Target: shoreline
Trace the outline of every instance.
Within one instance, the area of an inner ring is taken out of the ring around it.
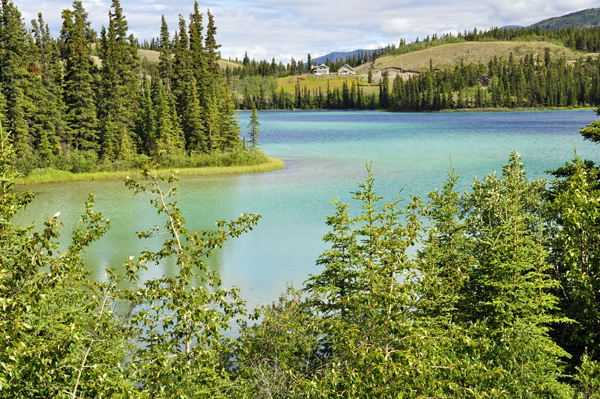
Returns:
[[[79,181],[84,181],[119,180],[124,179],[128,176],[135,178],[140,178],[140,170],[130,170],[107,172],[75,173],[53,169],[46,170],[41,173],[35,173],[28,176],[16,179],[15,185],[33,185],[51,183],[57,183]],[[186,168],[177,168],[157,169],[158,174],[167,175],[173,170],[177,170],[180,177],[189,176],[199,176],[222,175],[256,173],[261,173],[284,169],[285,165],[283,161],[279,159],[267,157],[267,162],[259,164],[253,165],[218,167]]]
[[[359,112],[363,111],[378,112],[403,113],[454,113],[485,112],[518,112],[569,111],[586,111],[588,110],[595,111],[600,107],[594,106],[587,107],[530,107],[508,108],[504,107],[498,108],[491,107],[487,108],[472,108],[450,109],[437,110],[411,111],[394,111],[383,109],[274,109],[256,110],[259,112],[318,112],[341,111],[346,111]],[[237,110],[237,112],[250,112],[250,110]]]
[[[481,112],[515,112],[558,111],[585,111],[589,110],[594,111],[599,108],[591,106],[589,107],[529,107],[507,108],[506,107],[500,108],[470,108],[454,109],[450,109],[435,111],[423,111],[421,112],[440,113]],[[402,111],[389,111],[392,112],[404,112]]]

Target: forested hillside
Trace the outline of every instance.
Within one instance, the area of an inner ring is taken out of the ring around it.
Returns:
[[[512,30],[495,28],[485,31],[474,30],[453,36],[449,34],[439,37],[435,34],[415,43],[408,43],[404,40],[369,53],[358,52],[350,58],[329,63],[330,73],[335,74],[344,62],[355,68],[357,75],[340,77],[301,77],[284,81],[294,83],[294,91],[289,90],[288,84],[274,85],[273,79],[299,74],[301,64],[293,60],[287,67],[270,62],[244,59],[244,69],[230,70],[227,76],[235,87],[240,108],[248,109],[253,102],[261,109],[381,109],[395,111],[429,111],[478,108],[521,108],[582,107],[598,105],[598,52],[600,48],[600,27],[577,29],[571,27],[551,31],[537,27]],[[483,76],[490,88],[484,86],[478,79]],[[378,90],[373,94],[372,83],[378,84]]]
[[[521,108],[576,107],[600,104],[600,66],[598,57],[590,55],[571,61],[560,55],[553,57],[550,47],[539,46],[545,50],[542,54],[522,53],[518,57],[511,53],[505,58],[493,56],[487,63],[470,62],[465,58],[452,67],[441,69],[435,68],[431,58],[429,68],[425,71],[404,76],[399,68],[384,64],[387,57],[378,60],[382,68],[378,73],[378,89],[373,95],[373,86],[366,81],[368,76],[340,78],[334,81],[327,79],[305,80],[297,79],[293,93],[285,92],[282,85],[277,91],[271,87],[256,94],[246,89],[242,105],[256,103],[267,109],[384,109],[394,111],[429,111],[484,108]],[[484,75],[487,80],[485,89],[479,78]]]
[[[544,30],[546,29],[555,30],[572,27],[578,29],[587,28],[600,25],[600,8],[591,8],[564,15],[563,16],[550,18],[531,25],[532,28],[539,27]]]
[[[126,18],[118,0],[113,1],[107,28],[103,28],[99,35],[91,29],[87,14],[80,1],[74,1],[72,9],[62,11],[63,25],[55,40],[40,13],[37,20],[31,21],[31,31],[27,28],[17,7],[7,0],[2,0],[0,19],[0,121],[9,132],[16,149],[20,168],[25,174],[34,168],[51,167],[77,172],[101,169],[109,170],[136,167],[151,159],[169,166],[201,166],[210,162],[211,155],[218,155],[219,162],[238,164],[250,161],[244,149],[237,120],[234,116],[236,107],[219,66],[219,45],[216,41],[216,28],[213,16],[209,13],[201,14],[196,3],[188,21],[180,19],[177,36],[172,38],[163,17],[157,63],[139,57],[137,40],[129,34]],[[92,53],[96,54],[99,62],[93,62]]]

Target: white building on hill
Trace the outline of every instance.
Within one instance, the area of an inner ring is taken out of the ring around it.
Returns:
[[[301,72],[304,75],[328,75],[329,73],[329,68],[327,65],[323,64],[318,64],[320,65],[312,65],[310,70]]]
[[[354,69],[347,64],[345,64],[338,70],[337,74],[340,75],[356,75],[356,73]]]

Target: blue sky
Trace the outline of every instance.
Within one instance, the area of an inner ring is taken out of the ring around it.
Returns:
[[[199,2],[200,9],[204,13],[208,8],[215,17],[217,28],[217,41],[222,44],[222,57],[242,58],[246,50],[251,57],[287,62],[292,58],[305,60],[308,52],[313,58],[335,51],[347,51],[357,49],[373,48],[390,43],[398,43],[401,37],[413,42],[416,37],[422,38],[435,32],[439,34],[507,25],[528,25],[543,19],[593,7],[600,7],[600,1],[580,0],[456,0],[450,1],[428,0],[377,0],[373,1],[357,0],[224,0]],[[193,9],[193,0],[121,0],[121,5],[128,21],[130,32],[140,39],[150,39],[157,36],[160,28],[161,15],[164,14],[171,31],[175,30],[178,24],[178,15],[183,14],[187,18]],[[57,36],[61,25],[60,11],[71,6],[71,0],[13,0],[28,24],[41,11],[53,34]],[[101,26],[108,23],[109,0],[83,0],[83,5],[89,13],[93,28],[99,31]]]

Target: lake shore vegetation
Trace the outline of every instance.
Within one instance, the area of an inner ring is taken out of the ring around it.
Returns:
[[[75,181],[112,180],[122,180],[129,176],[133,178],[140,178],[144,169],[138,168],[127,170],[112,171],[82,172],[75,173],[52,168],[35,169],[24,177],[19,177],[15,180],[15,184],[20,185],[32,185],[44,183],[53,183]],[[209,164],[197,167],[192,167],[188,166],[157,169],[157,174],[166,175],[175,170],[180,177],[191,176],[201,176],[234,174],[257,173],[263,173],[282,169],[286,166],[281,160],[267,157],[261,152],[258,157],[259,163],[254,163],[246,162],[240,165],[228,164],[221,166],[213,166]]]

